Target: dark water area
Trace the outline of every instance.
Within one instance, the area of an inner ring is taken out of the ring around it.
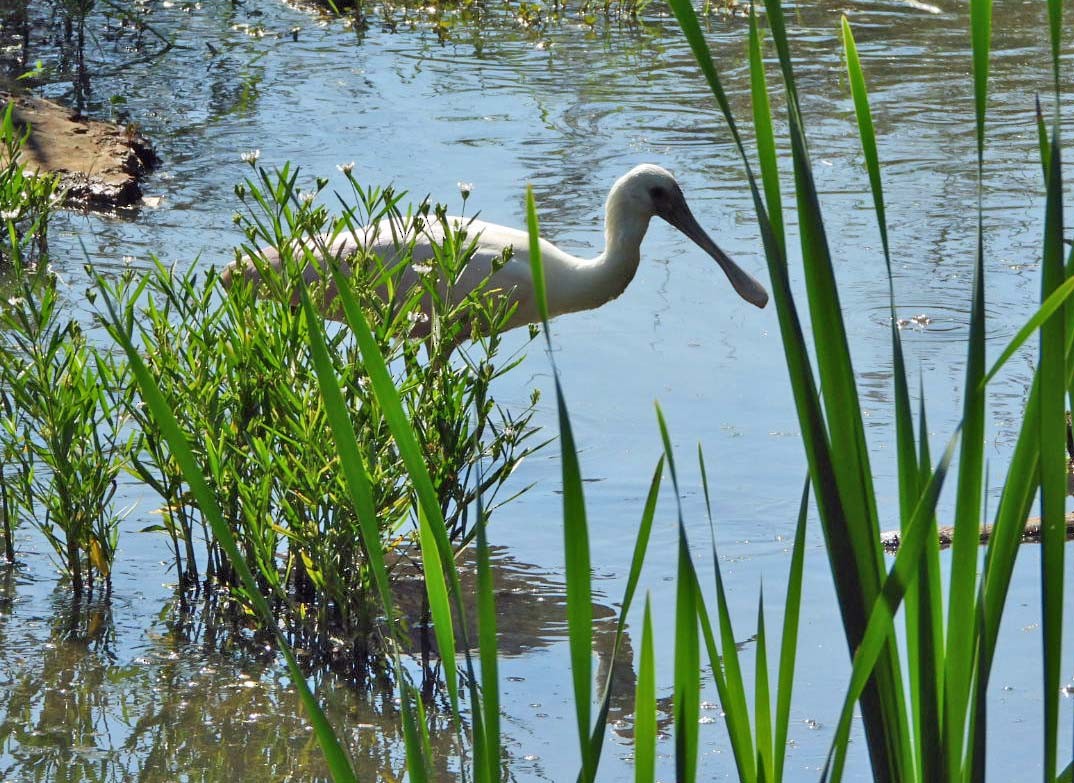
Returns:
[[[445,42],[419,11],[389,32],[374,13],[367,31],[268,0],[153,3],[149,20],[177,44],[163,56],[139,60],[120,37],[98,39],[89,50],[100,66],[88,101],[103,117],[120,109],[155,141],[164,164],[143,186],[155,204],[121,216],[63,214],[57,219],[51,251],[71,308],[91,322],[85,262],[108,274],[152,263],[222,266],[243,238],[230,219],[240,206],[232,189],[250,171],[239,156],[257,148],[262,165],[297,164],[308,184],[321,175],[346,192],[339,166],[353,161],[359,181],[395,187],[460,208],[459,182],[473,184],[466,210],[492,222],[523,226],[525,184],[533,184],[544,233],[570,252],[596,256],[602,245],[602,202],[612,182],[636,163],[655,162],[675,172],[697,217],[729,255],[762,280],[767,277],[743,167],[667,7],[652,3],[638,24],[559,22],[535,31],[498,9],[452,27]],[[711,585],[707,520],[694,451],[704,444],[719,546],[739,641],[751,666],[757,596],[763,581],[770,630],[778,622],[805,465],[773,308],[759,312],[736,297],[713,264],[677,233],[654,221],[636,278],[623,296],[600,309],[555,320],[553,340],[585,472],[599,617],[607,618],[621,597],[638,520],[660,445],[652,401],[659,400],[679,453],[686,519],[703,580]],[[934,453],[945,445],[959,419],[976,236],[976,171],[966,3],[867,2],[803,4],[787,9],[800,93],[861,390],[884,526],[898,526],[886,277],[841,54],[840,14],[852,22],[870,87],[888,205],[898,313],[913,383],[922,378]],[[316,780],[326,772],[279,658],[216,639],[204,624],[178,628],[164,538],[136,532],[150,524],[157,499],[130,482],[120,492],[134,508],[124,523],[111,600],[72,617],[42,539],[20,530],[22,569],[0,575],[0,750],[0,780]],[[579,768],[562,613],[562,537],[557,449],[553,446],[521,466],[514,481],[534,488],[500,512],[491,529],[501,573],[521,596],[502,610],[504,728],[512,780],[571,780]],[[994,359],[1036,307],[1044,203],[1033,100],[1051,90],[1043,4],[1004,0],[996,4],[984,193],[988,355]],[[1019,780],[1038,775],[1040,713],[1038,549],[1023,550],[1013,582],[991,694],[990,777]],[[787,779],[817,780],[834,729],[849,669],[821,534],[811,526]],[[363,779],[393,779],[403,767],[391,690],[359,689],[318,674],[314,689],[342,731]],[[669,494],[661,504],[642,583],[655,607],[659,695],[670,703],[676,542],[673,505]],[[996,381],[988,402],[989,508],[994,509],[1034,369],[1028,355],[1018,355]],[[708,19],[705,32],[737,117],[749,117],[745,19],[736,14]],[[522,365],[495,390],[499,403],[523,406],[535,384],[546,392],[537,416],[548,433],[557,430],[549,361],[535,342]],[[734,766],[712,684],[704,691],[701,776],[733,778]],[[601,769],[602,780],[626,779],[630,768],[628,665]],[[457,773],[459,752],[447,731],[435,733],[445,781]],[[848,779],[865,779],[868,764],[857,732]],[[659,746],[660,776],[672,777],[674,745],[666,738]],[[801,291],[800,259],[791,239],[791,274]],[[70,85],[53,85],[45,95],[70,100]],[[1064,731],[1071,729],[1070,701],[1062,702]],[[508,351],[525,342],[509,334]],[[940,521],[953,513],[945,497]]]

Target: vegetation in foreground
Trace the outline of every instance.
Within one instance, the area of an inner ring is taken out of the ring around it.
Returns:
[[[1064,525],[1064,402],[1071,393],[1074,338],[1066,300],[1074,289],[1074,261],[1064,257],[1058,106],[1060,3],[1049,2],[1055,93],[1053,118],[1039,120],[1045,211],[1041,244],[1041,307],[990,368],[985,361],[985,213],[977,206],[978,241],[962,424],[936,460],[925,435],[924,401],[914,417],[892,302],[892,347],[903,546],[890,564],[882,557],[872,473],[821,203],[815,188],[781,4],[768,0],[765,17],[776,49],[787,117],[808,312],[815,337],[811,355],[799,306],[790,287],[783,204],[760,29],[751,19],[750,60],[757,167],[738,137],[726,97],[689,2],[671,2],[746,164],[768,262],[809,468],[809,483],[828,547],[853,670],[822,780],[842,779],[854,706],[858,703],[873,777],[879,781],[983,780],[990,736],[987,703],[991,670],[1021,529],[1038,492],[1042,504],[1041,609],[1043,624],[1040,755],[1043,780],[1070,779],[1070,766],[1059,772],[1058,709],[1063,617]],[[362,289],[344,287],[340,296],[380,426],[390,433],[413,490],[418,546],[437,643],[466,779],[494,782],[506,774],[500,730],[494,598],[489,570],[483,492],[475,493],[474,537],[478,563],[478,623],[467,627],[448,519],[419,431],[407,420],[406,386],[395,383],[373,312],[362,306]],[[759,603],[754,683],[745,682],[715,558],[716,611],[710,615],[693,565],[680,512],[674,679],[675,772],[678,780],[697,779],[699,690],[703,660],[718,688],[740,780],[781,780],[794,671],[807,491],[797,527],[776,677],[771,683],[763,601]],[[204,436],[171,394],[148,333],[131,326],[144,287],[103,286],[106,318],[122,348],[159,436],[251,607],[272,630],[280,585],[266,577],[257,547],[247,552],[222,510],[230,495],[214,490],[216,463],[199,452]],[[326,332],[315,304],[317,292],[301,290],[287,357],[303,341],[342,479],[338,494],[353,510],[354,527],[369,560],[368,578],[388,635],[399,633],[374,490],[377,460],[354,433],[363,411],[348,406],[347,373],[332,358],[334,335]],[[595,780],[603,747],[609,689],[593,694],[590,564],[582,483],[567,407],[557,379],[572,668],[581,780]],[[1037,337],[1037,370],[980,573],[976,532],[983,520],[984,455],[983,426],[988,383],[1012,353]],[[650,604],[643,611],[634,725],[636,781],[655,780],[656,692]],[[880,166],[862,70],[849,24],[842,23],[848,75],[883,247],[883,262],[890,269]],[[397,679],[410,780],[427,780],[430,767],[427,716],[398,652],[402,645],[388,645]],[[971,0],[971,16],[979,166],[983,177],[991,7],[988,0]],[[665,447],[644,509],[619,627],[626,627],[665,470],[678,493],[675,457],[661,421]],[[946,582],[941,576],[934,509],[957,451],[956,530]],[[354,780],[344,749],[318,711],[281,633],[280,641],[337,780]],[[530,200],[531,235],[537,237],[536,208]]]
[[[156,387],[191,438],[191,455],[243,556],[256,575],[257,593],[269,596],[274,627],[283,624],[291,642],[356,672],[381,653],[382,616],[374,596],[373,549],[386,578],[421,575],[416,493],[355,344],[344,329],[327,338],[324,349],[353,426],[353,437],[368,470],[373,530],[359,534],[365,509],[348,496],[337,450],[325,434],[330,416],[320,391],[305,317],[284,300],[258,300],[249,284],[224,290],[216,273],[181,272],[158,265],[151,272],[98,281],[104,327],[120,344],[136,344]],[[48,269],[19,265],[13,294],[0,310],[0,387],[5,539],[10,560],[15,556],[18,523],[32,523],[46,537],[74,595],[109,589],[122,514],[113,502],[120,472],[130,472],[161,497],[160,521],[143,529],[167,535],[182,602],[224,591],[233,603],[230,617],[255,619],[252,594],[239,578],[234,555],[224,545],[152,410],[135,390],[130,366],[109,346],[90,343],[79,323],[66,317]],[[505,302],[480,288],[459,304],[447,308],[441,295],[463,271],[475,246],[462,225],[446,232],[450,239],[413,290],[395,285],[422,221],[446,220],[442,209],[423,204],[413,214],[400,211],[400,194],[361,188],[348,171],[352,190],[338,219],[316,202],[317,192],[299,192],[297,171],[268,172],[253,165],[253,177],[236,190],[250,209],[238,217],[251,243],[241,251],[258,259],[270,246],[280,253],[286,278],[316,259],[317,247],[376,219],[397,224],[403,264],[387,269],[370,259],[352,258],[368,274],[349,277],[346,284],[377,325],[374,341],[386,362],[408,426],[416,433],[453,554],[476,536],[474,500],[482,496],[482,519],[511,498],[500,494],[516,465],[536,448],[531,420],[536,393],[526,408],[510,413],[496,404],[490,386],[520,360],[500,355],[499,327],[510,312]],[[481,333],[463,350],[455,350],[464,323]],[[426,339],[411,337],[417,323],[429,327]],[[266,279],[269,289],[285,281]]]

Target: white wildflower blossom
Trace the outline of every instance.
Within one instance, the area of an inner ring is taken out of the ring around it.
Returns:
[[[343,164],[338,164],[337,168],[342,174],[348,175],[352,172],[355,166],[355,162],[351,160],[351,162]]]
[[[417,263],[412,264],[412,268],[415,273],[419,275],[426,275],[432,272],[432,268],[431,264]]]
[[[468,197],[472,191],[474,187],[472,183],[459,181],[457,185],[464,199]]]
[[[9,306],[14,307],[12,308],[21,306],[25,302],[24,298],[12,296],[8,298],[7,302]]]
[[[419,311],[411,311],[407,316],[409,321],[413,324],[425,323],[430,319],[426,313]]]
[[[15,209],[16,210],[8,210],[0,211],[0,219],[7,220],[16,220],[19,216],[19,210]]]
[[[261,154],[260,148],[251,151],[243,152],[241,156],[242,161],[252,166],[257,162]]]
[[[301,204],[308,206],[312,204],[316,197],[316,192],[312,191],[300,191],[298,194],[298,198]]]

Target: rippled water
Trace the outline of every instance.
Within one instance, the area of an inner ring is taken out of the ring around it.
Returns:
[[[743,170],[690,55],[662,5],[654,4],[640,25],[552,25],[537,33],[496,12],[455,28],[444,45],[427,25],[402,25],[392,34],[374,24],[364,35],[274,2],[163,4],[151,14],[155,27],[178,35],[174,51],[94,81],[95,101],[122,94],[126,110],[156,142],[164,164],[145,186],[162,204],[122,218],[68,215],[58,221],[53,253],[70,286],[72,306],[82,308],[84,250],[99,269],[147,265],[154,254],[169,263],[223,264],[241,238],[229,219],[239,205],[231,190],[247,173],[239,153],[258,148],[264,165],[294,164],[343,186],[335,165],[354,160],[361,179],[462,206],[456,183],[474,183],[468,206],[490,221],[523,225],[523,186],[533,183],[545,234],[579,255],[600,252],[603,195],[614,180],[637,162],[658,162],[678,175],[696,215],[728,253],[763,280],[764,264]],[[601,604],[618,601],[650,472],[660,451],[652,401],[660,400],[681,456],[688,519],[699,561],[705,561],[707,532],[697,472],[689,467],[698,441],[704,445],[739,636],[748,649],[761,579],[771,608],[779,609],[804,466],[773,308],[759,312],[736,297],[712,263],[673,230],[653,223],[636,279],[623,296],[600,310],[557,319],[553,339],[582,456]],[[884,170],[900,315],[911,373],[922,376],[935,446],[945,443],[958,419],[975,242],[976,179],[965,4],[944,1],[936,14],[899,2],[818,3],[788,14],[803,106],[865,405],[883,517],[897,526],[885,275],[836,32],[841,12],[853,22],[870,85]],[[177,635],[163,624],[171,593],[162,540],[138,533],[153,501],[128,488],[139,506],[124,530],[112,605],[102,609],[96,629],[66,627],[43,544],[23,554],[31,569],[2,586],[0,687],[15,693],[1,719],[0,774],[11,780],[51,779],[67,768],[79,779],[311,779],[323,771],[278,664],[215,646],[203,628]],[[521,467],[517,483],[537,486],[498,517],[493,530],[505,571],[539,588],[500,622],[520,638],[502,667],[510,768],[517,780],[566,780],[577,771],[563,626],[552,610],[533,623],[532,602],[558,609],[562,558],[557,459],[551,450]],[[1049,91],[1041,3],[997,2],[984,202],[990,353],[994,357],[1034,308],[1043,205],[1033,101]],[[845,650],[819,534],[812,531],[788,768],[791,779],[817,779],[846,681]],[[1037,759],[1038,675],[1029,665],[1039,650],[1036,550],[1027,547],[1015,578],[994,687],[992,774],[1025,778],[1026,758]],[[370,779],[401,767],[391,705],[371,690],[355,694],[329,680],[319,684]],[[991,397],[989,427],[994,495],[1015,434],[1032,370],[1028,357],[1014,359]],[[749,116],[744,19],[712,18],[706,33],[738,117]],[[675,547],[670,504],[664,504],[643,582],[657,607],[658,638],[670,639]],[[718,709],[703,728],[705,777],[730,776],[734,769]],[[526,361],[499,392],[501,401],[524,400],[533,383],[549,390],[549,363],[533,346]],[[612,734],[605,756],[606,780],[628,775],[629,736]],[[547,394],[539,417],[554,432],[552,398]],[[672,745],[663,743],[661,764],[670,775]],[[660,694],[670,695],[669,665]]]

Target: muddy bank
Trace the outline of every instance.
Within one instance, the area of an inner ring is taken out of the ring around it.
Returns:
[[[67,204],[93,209],[111,209],[136,205],[143,197],[139,182],[160,161],[146,139],[132,127],[83,118],[68,108],[41,98],[3,94],[4,107],[14,103],[13,120],[22,131],[28,126],[31,132],[22,149],[22,161],[28,170],[58,174]]]

